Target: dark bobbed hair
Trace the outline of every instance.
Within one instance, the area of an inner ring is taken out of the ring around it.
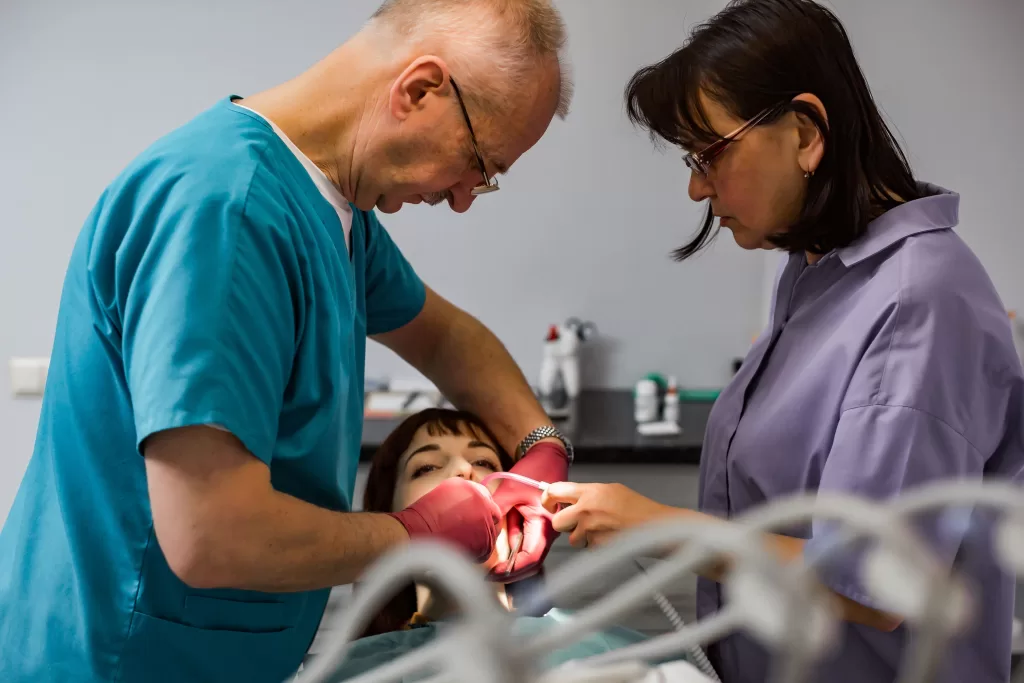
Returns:
[[[769,242],[787,251],[823,254],[849,245],[863,235],[869,222],[894,206],[921,196],[907,159],[876,106],[845,29],[835,14],[812,0],[732,0],[724,10],[694,29],[685,45],[660,62],[641,69],[631,79],[626,90],[627,114],[633,123],[648,130],[652,137],[694,151],[721,139],[710,125],[700,99],[701,92],[744,122],[777,105],[783,105],[760,125],[773,123],[790,111],[805,115],[821,132],[825,148],[821,163],[810,180],[802,216],[785,233],[769,235]],[[694,238],[673,253],[677,260],[685,259],[707,246],[716,234],[710,205],[701,228]],[[815,94],[823,103],[828,121],[813,106],[792,99],[803,93]]]
[[[512,467],[513,461],[503,449],[498,441],[479,418],[468,412],[444,409],[427,409],[408,417],[387,437],[374,454],[368,473],[363,502],[363,511],[382,513],[391,512],[399,474],[398,467],[402,454],[406,451],[418,430],[424,426],[430,436],[463,436],[484,437],[495,446],[502,468],[507,471]],[[411,584],[401,590],[381,611],[372,621],[364,633],[363,637],[399,630],[406,626],[416,611],[417,601],[415,586]]]

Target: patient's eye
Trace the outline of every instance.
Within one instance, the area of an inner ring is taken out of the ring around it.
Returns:
[[[411,476],[412,479],[415,479],[430,473],[439,469],[434,465],[425,464],[418,467],[414,470]]]
[[[492,460],[485,458],[478,460],[473,465],[477,467],[482,467],[490,470],[494,472],[499,471],[499,468]]]

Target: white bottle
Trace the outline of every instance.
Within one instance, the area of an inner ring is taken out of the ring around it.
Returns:
[[[664,400],[663,417],[664,422],[678,423],[679,415],[679,396],[677,383],[675,377],[670,377],[668,381],[668,386]]]
[[[637,384],[635,390],[635,421],[641,424],[658,420],[659,408],[658,385],[654,380],[648,379],[642,379]]]
[[[580,379],[579,372],[578,351],[580,340],[575,330],[562,327],[559,365],[565,390],[569,399],[574,399],[580,394]]]
[[[549,327],[548,335],[545,341],[538,388],[541,396],[550,396],[554,388],[555,383],[560,371],[560,336],[557,326],[553,325]]]

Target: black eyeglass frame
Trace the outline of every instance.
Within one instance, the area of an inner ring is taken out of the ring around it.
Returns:
[[[449,77],[449,80],[455,93],[466,124],[468,129],[474,153],[483,179],[483,183],[472,188],[470,193],[475,196],[494,192],[500,189],[497,180],[488,176],[485,163],[483,157],[480,152],[479,147],[468,112],[466,107],[459,87],[453,78]]]

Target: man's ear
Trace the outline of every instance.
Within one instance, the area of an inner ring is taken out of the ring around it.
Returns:
[[[797,130],[799,137],[798,161],[802,169],[807,173],[813,174],[818,167],[825,150],[824,138],[821,132],[810,118],[804,113],[796,112]],[[816,109],[827,125],[828,121],[828,114],[821,100],[816,95],[805,93],[795,97],[794,101],[802,102]]]
[[[418,58],[408,65],[393,83],[390,93],[389,110],[397,120],[405,120],[412,112],[422,109],[430,95],[446,96],[450,88],[449,73],[446,63],[439,57],[429,55]]]

